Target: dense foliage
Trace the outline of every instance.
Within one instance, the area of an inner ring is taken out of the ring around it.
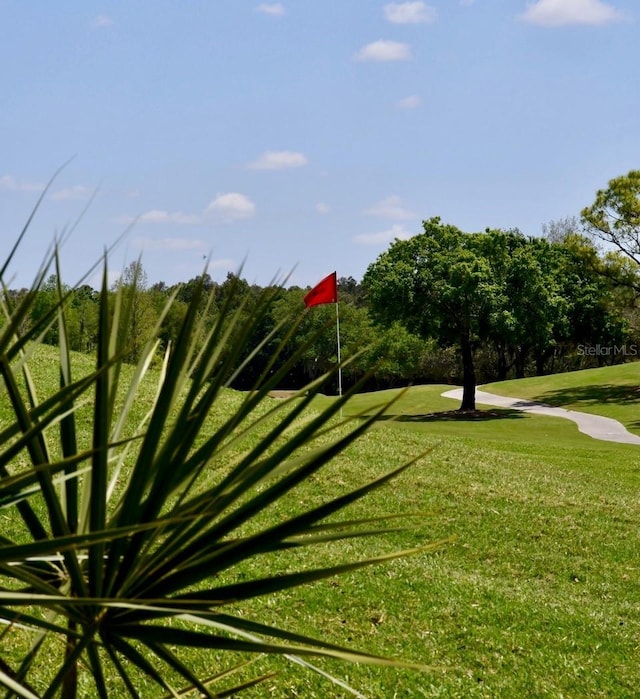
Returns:
[[[466,233],[435,218],[424,222],[422,234],[396,241],[371,264],[362,283],[350,277],[338,279],[341,355],[350,360],[343,370],[346,387],[366,377],[365,390],[437,381],[463,383],[467,387],[465,407],[473,404],[472,388],[475,383],[610,364],[637,357],[640,332],[638,262],[640,173],[633,171],[610,182],[608,188],[597,193],[595,203],[582,211],[581,222],[572,217],[544,225],[542,237],[528,237],[516,230]],[[219,283],[206,274],[172,286],[160,281],[150,285],[140,260],[129,264],[113,287],[105,291],[112,299],[119,293],[131,305],[126,361],[138,361],[149,333],[157,326],[161,349],[175,341],[194,295],[201,286],[208,301],[198,300],[197,315],[205,328],[215,327],[223,308],[249,319],[257,299],[266,291],[233,273]],[[331,306],[317,306],[306,313],[281,350],[280,361],[296,356],[282,377],[280,389],[297,389],[336,366],[335,308]],[[273,304],[253,325],[251,343],[258,347],[237,358],[239,363],[252,358],[233,380],[233,387],[246,390],[256,380],[274,348],[282,341],[281,320],[302,310],[304,289],[272,287]],[[97,341],[100,293],[84,283],[72,289],[63,285],[68,340],[71,350],[92,352]],[[21,322],[22,333],[41,324],[58,302],[59,280],[54,273],[35,290],[4,290],[14,304],[32,292],[35,298]],[[44,324],[40,339],[54,345],[60,336],[56,323]],[[598,249],[593,238],[607,241],[614,249]],[[336,378],[327,390],[337,392]]]
[[[480,352],[493,352],[496,364],[486,372],[490,378],[505,379],[511,369],[519,379],[525,376],[532,361],[538,374],[545,372],[551,360],[570,357],[586,346],[620,347],[629,336],[628,324],[618,308],[612,280],[622,281],[617,257],[602,260],[588,240],[578,235],[567,235],[561,243],[526,237],[517,231],[488,230],[483,233],[466,233],[435,218],[424,222],[422,233],[407,240],[398,240],[369,267],[364,280],[372,313],[379,322],[386,323],[399,320],[419,336],[435,339],[443,346],[456,345],[462,363],[464,394],[461,409],[475,409],[476,355]]]
[[[637,299],[637,265],[619,252],[602,253],[584,236],[571,230],[544,238],[527,237],[517,231],[490,230],[472,235],[433,219],[424,223],[425,232],[407,241],[397,241],[370,267],[363,284],[351,278],[339,278],[339,308],[342,357],[352,360],[344,369],[345,386],[353,385],[375,367],[363,386],[369,390],[417,383],[462,381],[465,366],[469,385],[474,375],[478,382],[583,368],[633,359],[640,326]],[[176,338],[196,289],[202,284],[208,301],[199,300],[197,313],[204,326],[213,328],[223,307],[236,311],[246,319],[251,316],[257,299],[266,291],[234,274],[217,283],[207,274],[170,287],[162,282],[149,285],[142,263],[134,262],[125,270],[117,284],[105,292],[113,299],[118,292],[132,302],[126,359],[133,362],[140,358],[146,335],[157,325],[161,347],[166,348]],[[282,348],[281,360],[297,355],[280,381],[282,389],[297,389],[336,366],[337,352],[334,306],[328,305],[310,308]],[[284,318],[303,309],[303,288],[273,288],[273,303],[252,329],[252,341],[260,345],[241,375],[234,377],[233,387],[245,390],[255,381],[272,349],[284,338],[279,326]],[[72,288],[61,286],[68,299],[66,307],[68,341],[72,350],[92,352],[97,340],[100,292],[85,284]],[[44,280],[22,322],[22,331],[40,324],[57,304],[58,280],[55,274]],[[58,324],[48,323],[42,333],[44,343],[56,344],[59,336]],[[7,290],[7,297],[17,304],[29,291]],[[421,275],[407,274],[414,262]],[[337,392],[336,377],[326,390]]]

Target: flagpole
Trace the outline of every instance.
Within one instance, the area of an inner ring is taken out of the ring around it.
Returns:
[[[338,377],[338,383],[339,397],[342,398],[342,373],[341,360],[340,337],[339,314],[339,305],[337,300],[335,304],[336,308],[336,322],[337,344]],[[339,414],[342,419],[342,407]]]
[[[337,358],[338,364],[338,387],[339,397],[342,398],[342,379],[341,356],[339,318],[338,296],[337,275],[336,270],[323,279],[305,294],[303,298],[306,309],[317,305],[335,303],[336,309]],[[342,407],[340,410],[340,416],[342,419]]]

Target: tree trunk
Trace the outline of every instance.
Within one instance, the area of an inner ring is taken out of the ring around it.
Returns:
[[[463,399],[459,410],[475,410],[475,399],[476,379],[472,345],[468,335],[464,335],[461,339],[461,349],[463,368]]]
[[[515,366],[515,377],[518,379],[525,378],[525,374],[527,359],[529,351],[527,348],[521,346],[516,349]]]
[[[538,351],[536,355],[536,376],[542,376],[547,374],[545,367],[548,359],[550,358],[551,354],[548,349],[543,351]]]
[[[496,349],[497,353],[497,380],[501,381],[507,379],[508,367],[505,349],[503,345],[499,344]]]

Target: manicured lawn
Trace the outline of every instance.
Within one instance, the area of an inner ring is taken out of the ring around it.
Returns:
[[[546,376],[491,383],[481,388],[500,395],[529,398],[557,406],[598,414],[620,420],[630,431],[640,434],[640,361],[626,364]]]
[[[273,570],[289,570],[376,555],[429,542],[447,540],[435,552],[419,554],[249,603],[236,611],[257,620],[358,648],[432,666],[425,672],[321,661],[311,661],[349,683],[367,697],[633,697],[640,685],[639,643],[640,633],[640,563],[638,537],[640,518],[640,448],[599,442],[579,433],[570,421],[496,410],[475,421],[435,412],[455,410],[456,402],[440,397],[445,385],[411,388],[363,438],[269,512],[266,519],[275,523],[304,507],[361,484],[418,455],[425,455],[388,486],[353,505],[343,518],[403,515],[388,525],[407,529],[280,557],[265,555],[228,575],[247,581]],[[347,697],[353,695],[286,659],[261,658],[247,673],[276,670],[279,675],[245,694],[251,697]],[[583,374],[581,385],[574,375],[547,377],[539,387],[511,382],[503,393],[544,399],[534,391],[587,393],[602,385],[631,387],[631,364],[626,378],[604,370]],[[238,660],[205,651],[191,651],[186,662],[206,677]],[[394,392],[357,395],[345,412],[345,418],[371,413],[375,405],[392,397]],[[24,639],[13,632],[2,639],[3,658],[25,650]],[[608,401],[607,408],[631,417],[633,403]],[[57,381],[54,362],[42,361],[43,381]],[[159,696],[152,683],[140,680],[141,697]],[[6,512],[2,512],[5,536],[13,530]],[[126,696],[121,687],[112,687],[109,696]],[[0,401],[0,420],[9,419]],[[239,400],[238,394],[229,391],[228,402]]]
[[[412,388],[389,412],[397,420],[383,420],[313,486],[314,494],[369,478],[427,448],[434,450],[388,488],[353,509],[360,515],[417,511],[430,513],[414,531],[350,545],[344,553],[363,555],[450,536],[456,539],[437,553],[410,558],[319,585],[270,605],[256,605],[255,613],[285,614],[299,628],[373,650],[431,664],[436,669],[426,674],[362,667],[336,668],[367,696],[498,696],[633,696],[640,681],[636,660],[640,625],[640,585],[638,547],[640,468],[638,447],[598,442],[579,433],[573,423],[557,419],[512,414],[475,421],[434,418],[430,412],[452,408],[452,401],[440,398],[441,386]],[[273,686],[273,696],[341,696],[311,676],[289,668]],[[386,395],[358,395],[350,408],[355,412],[365,411]]]

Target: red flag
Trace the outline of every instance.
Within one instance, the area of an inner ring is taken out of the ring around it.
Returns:
[[[336,272],[334,272],[323,279],[304,296],[304,303],[307,308],[317,305],[332,303],[337,303],[338,299],[337,288],[337,279]]]

